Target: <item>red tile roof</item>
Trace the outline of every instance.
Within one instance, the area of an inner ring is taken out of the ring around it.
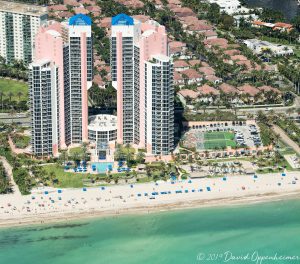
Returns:
[[[228,41],[226,39],[222,38],[216,38],[214,39],[209,39],[204,41],[205,46],[206,45],[213,46],[218,46],[223,48],[227,48],[228,46]]]
[[[199,72],[201,72],[206,76],[210,75],[214,75],[215,74],[215,70],[211,67],[201,67],[197,70],[199,70]]]
[[[89,11],[87,10],[83,7],[76,7],[72,10],[76,13],[74,14],[85,14],[85,15],[89,14]]]
[[[189,70],[185,70],[181,72],[182,74],[187,76],[190,79],[199,79],[203,77],[204,76],[196,71],[197,70],[191,69],[187,69]]]
[[[75,7],[80,7],[78,6],[82,5],[75,0],[64,0],[64,4],[67,5],[69,5]]]
[[[201,61],[199,60],[189,60],[188,62],[191,66],[200,65],[201,63]]]
[[[219,91],[216,89],[206,84],[204,85],[197,88],[197,89],[200,93],[202,95],[208,95],[212,94],[215,95],[219,95]]]
[[[199,93],[192,90],[184,89],[183,89],[178,92],[178,93],[184,97],[186,98],[187,97],[191,97],[189,98],[196,99],[199,95]]]
[[[232,94],[238,93],[238,90],[233,86],[226,83],[222,83],[219,87],[222,92],[223,90],[223,92],[228,94],[229,93],[234,93]]]
[[[51,5],[53,6],[48,6],[48,10],[51,11],[66,11],[69,9],[64,5]]]
[[[272,91],[276,93],[281,94],[281,91],[276,88],[269,86],[260,86],[262,87],[258,87],[258,89],[265,92],[270,91]]]
[[[260,92],[260,90],[255,87],[248,84],[246,84],[244,85],[237,88],[237,89],[243,93],[248,94],[252,96],[254,96]]]
[[[230,50],[226,50],[225,49],[224,54],[226,54],[230,56],[238,55],[242,52],[241,51],[234,49]]]
[[[246,57],[243,55],[234,55],[230,57],[232,58],[231,59],[234,61],[247,61],[248,60],[247,57]]]
[[[186,61],[182,60],[176,60],[178,61],[174,61],[174,68],[178,68],[189,67],[189,65]]]

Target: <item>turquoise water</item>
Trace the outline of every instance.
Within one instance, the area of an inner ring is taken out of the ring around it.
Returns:
[[[300,255],[300,199],[282,202],[234,207],[185,210],[144,215],[111,217],[82,221],[21,228],[0,229],[0,263],[43,264],[96,264],[103,263],[111,264],[120,263],[124,264],[147,263],[151,264],[166,263],[257,263],[253,261],[225,261],[224,252],[230,252],[234,256],[257,253],[261,256],[273,256],[274,254],[287,256],[294,255]],[[219,259],[215,261],[196,260],[198,258],[208,258],[211,254],[218,254]],[[262,261],[262,263],[300,263],[295,261],[275,261]],[[230,253],[226,253],[228,258]]]
[[[111,162],[94,162],[96,163],[92,163],[92,165],[96,165],[97,172],[101,173],[105,173],[107,170],[109,166],[113,167],[113,163]]]

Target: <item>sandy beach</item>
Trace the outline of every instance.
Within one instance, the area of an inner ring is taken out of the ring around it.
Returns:
[[[288,172],[283,177],[281,173],[268,174],[253,176],[234,176],[223,178],[209,178],[171,182],[147,183],[143,184],[110,186],[78,189],[57,189],[46,187],[39,189],[33,189],[31,195],[23,196],[19,194],[0,195],[0,227],[37,224],[73,220],[85,218],[126,214],[136,214],[178,209],[214,206],[221,206],[256,203],[283,199],[300,198],[300,172]]]

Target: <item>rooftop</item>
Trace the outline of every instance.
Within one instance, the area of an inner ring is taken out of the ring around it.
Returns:
[[[83,14],[79,14],[75,15],[69,19],[69,25],[76,26],[86,26],[86,25],[90,26],[92,23],[91,19],[90,17]]]
[[[123,26],[125,25],[130,26],[134,25],[134,19],[131,17],[125,14],[119,14],[113,17],[112,18],[112,25],[115,26]]]
[[[100,131],[105,131],[116,130],[117,128],[117,117],[113,115],[103,114],[101,114],[99,115],[90,116],[89,119],[89,123],[88,128],[89,130]]]
[[[2,1],[0,0],[0,11],[15,13],[19,13],[29,15],[36,16],[40,16],[46,14],[47,14],[47,9],[48,8],[35,5],[34,5],[19,3],[4,1]]]

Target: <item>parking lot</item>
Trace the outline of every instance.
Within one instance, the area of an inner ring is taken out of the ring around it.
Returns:
[[[259,132],[259,127],[255,124],[239,124],[235,125],[229,124],[226,125],[222,124],[215,125],[210,124],[205,126],[198,126],[198,128],[194,128],[190,129],[184,134],[183,139],[183,146],[190,148],[195,148],[197,151],[215,149],[219,149],[229,147],[256,147],[262,146],[262,144]]]

